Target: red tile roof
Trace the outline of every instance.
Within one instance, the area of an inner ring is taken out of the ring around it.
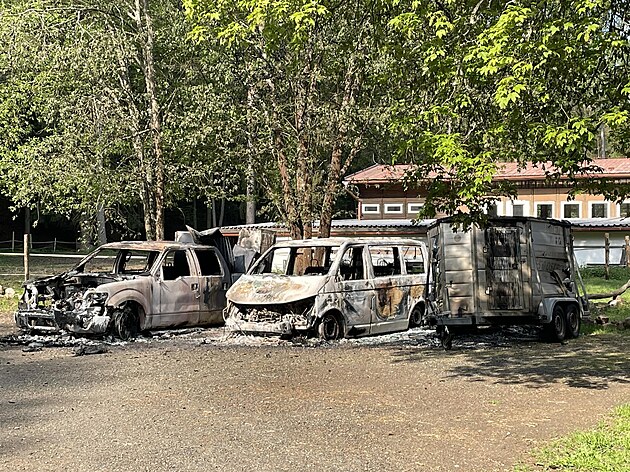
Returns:
[[[411,164],[404,164],[388,165],[376,164],[348,176],[344,179],[344,183],[357,184],[373,184],[390,182],[402,179],[407,171],[413,170],[415,166]],[[521,169],[517,163],[500,163],[494,179],[499,181],[504,180],[545,180],[545,169],[553,171],[554,167],[549,163],[544,164],[540,163],[535,165],[529,163]],[[578,175],[578,178],[630,178],[630,158],[612,158],[608,159],[593,159],[591,164],[602,169],[601,172],[595,172]],[[432,178],[436,174],[430,173],[426,178]]]

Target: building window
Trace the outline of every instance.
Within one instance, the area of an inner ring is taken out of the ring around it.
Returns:
[[[630,202],[624,202],[619,205],[619,216],[622,217],[630,217]]]
[[[362,213],[365,214],[379,214],[380,212],[380,205],[378,204],[362,204]]]
[[[403,212],[403,205],[401,204],[385,204],[385,211],[383,211],[387,214],[402,214]]]
[[[516,204],[516,203],[512,205],[512,216],[516,216],[520,217],[525,216],[524,211],[524,205],[522,204]]]
[[[536,206],[536,216],[539,218],[547,219],[549,218],[553,218],[554,214],[553,209],[553,204],[551,203],[537,203]]]
[[[506,202],[506,215],[511,216],[519,217],[530,216],[530,211],[529,202],[525,201],[517,200],[510,201]]]
[[[581,217],[581,203],[563,203],[563,218],[568,219],[573,219]]]
[[[408,213],[412,213],[415,214],[419,213],[422,209],[423,208],[423,204],[419,203],[409,203],[408,206]]]
[[[590,204],[590,208],[591,218],[607,218],[608,216],[608,204],[604,202],[602,203],[592,203]]]

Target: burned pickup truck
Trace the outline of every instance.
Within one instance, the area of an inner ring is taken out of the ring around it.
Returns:
[[[29,331],[54,332],[65,330],[79,334],[98,334],[111,333],[123,339],[133,338],[139,331],[160,328],[223,324],[222,312],[226,303],[225,293],[232,283],[246,268],[238,266],[231,247],[217,231],[202,233],[181,232],[178,241],[146,242],[122,242],[105,244],[81,260],[76,267],[59,275],[27,282],[15,316],[17,327]],[[194,243],[205,236],[209,244]]]
[[[420,323],[425,309],[424,293],[426,281],[427,248],[424,243],[416,240],[393,238],[367,240],[353,239],[323,238],[319,239],[281,242],[275,245],[260,258],[247,274],[241,277],[227,293],[226,325],[231,331],[289,336],[299,334],[318,333],[324,340],[405,330]]]

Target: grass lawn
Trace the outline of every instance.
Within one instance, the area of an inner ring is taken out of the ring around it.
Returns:
[[[541,470],[567,471],[576,472],[625,472],[630,470],[630,403],[616,409],[609,419],[603,422],[594,430],[576,432],[566,437],[555,440],[547,446],[535,451],[533,455],[537,466],[518,466],[515,470],[521,472]]]
[[[80,257],[76,257],[76,253],[65,257],[61,254],[53,255],[32,256],[30,262],[30,268],[31,278],[40,277],[57,274],[70,269],[79,262]],[[0,255],[0,285],[6,288],[9,287],[14,289],[19,296],[22,292],[22,284],[24,280],[24,276],[23,255],[15,253],[17,255]],[[9,299],[0,296],[0,313],[5,312],[13,312],[17,307],[17,298]]]
[[[586,286],[587,293],[609,293],[625,284],[630,278],[630,269],[617,267],[611,268],[609,281],[604,279],[604,268],[596,268],[582,269],[582,276]],[[604,316],[609,318],[611,323],[615,323],[624,320],[630,316],[630,289],[617,298],[621,302],[615,306],[608,306],[609,299],[598,300],[592,301],[591,318],[595,319],[598,316]],[[614,325],[603,326],[599,325],[590,325],[584,324],[582,328],[582,334],[617,333],[624,333],[630,336],[630,330],[621,331]]]

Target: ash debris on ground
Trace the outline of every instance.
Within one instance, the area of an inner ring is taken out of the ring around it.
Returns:
[[[337,341],[325,341],[315,337],[297,336],[287,339],[274,336],[260,336],[230,333],[222,327],[217,328],[189,328],[164,330],[147,332],[132,341],[123,341],[112,336],[101,338],[93,338],[77,336],[64,332],[58,334],[38,335],[23,333],[0,337],[0,344],[23,346],[23,352],[35,352],[47,348],[72,348],[72,353],[76,356],[107,352],[108,347],[141,344],[176,342],[201,346],[275,346],[313,348],[329,348],[337,346],[396,347],[408,348],[442,349],[440,338],[434,329],[416,328],[406,331],[359,338],[348,338]],[[489,349],[507,347],[521,343],[537,342],[540,338],[540,328],[528,326],[512,326],[480,330],[474,333],[456,334],[451,345],[454,350]]]

